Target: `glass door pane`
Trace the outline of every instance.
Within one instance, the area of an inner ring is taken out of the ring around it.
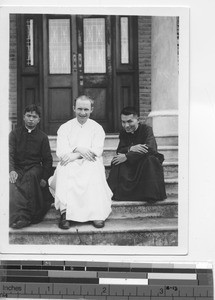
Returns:
[[[84,36],[84,72],[87,73],[106,73],[106,55],[105,44],[106,46],[105,37],[105,19],[103,18],[86,18],[83,20]]]
[[[70,35],[70,20],[68,19],[49,19],[48,26],[49,26],[48,30],[49,34],[49,70],[50,74],[70,74],[71,72],[71,62]]]
[[[121,40],[121,63],[124,64],[128,64],[129,62],[129,38],[128,21],[128,17],[122,17],[120,18],[120,22]]]
[[[32,19],[26,19],[26,36],[25,40],[26,50],[26,65],[29,66],[34,66],[34,20]]]

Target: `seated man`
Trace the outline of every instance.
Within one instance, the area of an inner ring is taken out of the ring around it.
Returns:
[[[113,159],[110,173],[107,181],[113,193],[113,200],[126,201],[148,201],[152,202],[166,199],[166,195],[162,163],[164,159],[162,154],[157,153],[157,145],[153,133],[152,128],[144,124],[140,124],[136,110],[132,107],[125,107],[121,113],[121,120],[123,129],[120,133],[119,138],[119,143],[116,156]]]
[[[48,189],[47,181],[51,174],[52,168],[52,157],[48,138],[46,134],[40,130],[37,126],[40,121],[40,108],[33,104],[26,107],[24,111],[24,125],[12,131],[9,136],[9,160],[10,164],[9,169],[10,173],[9,174],[10,187],[9,226],[15,229],[19,229],[27,226],[31,224],[40,222],[49,208],[53,199]]]
[[[61,214],[59,225],[60,229],[70,229],[70,221],[83,222],[92,221],[94,226],[98,228],[104,228],[105,220],[109,215],[111,211],[111,201],[112,193],[106,181],[104,167],[102,157],[105,135],[103,128],[93,120],[89,119],[90,115],[93,110],[93,102],[89,97],[82,95],[75,100],[74,106],[75,118],[61,125],[57,133],[57,146],[56,153],[60,161],[58,164],[53,177],[49,178],[50,188],[55,197],[55,207],[60,210]]]

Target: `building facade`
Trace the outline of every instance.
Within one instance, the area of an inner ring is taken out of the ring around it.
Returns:
[[[40,105],[42,109],[41,129],[50,135],[55,135],[60,125],[73,117],[73,101],[79,94],[87,94],[95,100],[95,107],[92,117],[101,124],[107,133],[117,133],[120,128],[119,114],[123,106],[133,105],[138,108],[140,116],[145,120],[147,116],[159,141],[168,137],[172,139],[177,138],[178,98],[178,65],[179,61],[178,48],[178,17],[131,16],[85,15],[39,15],[10,14],[10,89],[9,93],[10,117],[12,127],[21,124],[23,109],[27,104],[36,103]]]

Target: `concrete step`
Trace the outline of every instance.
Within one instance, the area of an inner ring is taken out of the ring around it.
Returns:
[[[178,179],[176,178],[171,178],[169,179],[165,179],[166,193],[168,197],[175,197],[173,196],[178,195]]]
[[[169,163],[176,162],[178,161],[178,146],[160,146],[158,149],[158,151],[164,155],[165,161]],[[103,153],[103,160],[105,165],[110,165],[111,162],[116,153],[116,148],[110,147],[105,147]],[[51,150],[53,158],[53,165],[56,167],[58,161],[58,157],[56,155],[56,150],[57,149],[53,148]]]
[[[164,176],[167,180],[168,179],[178,178],[178,162],[170,162],[172,161],[168,162],[164,161],[163,164]]]
[[[146,202],[134,201],[112,201],[112,212],[109,217],[109,219],[119,219],[150,218],[176,218],[178,215],[178,201],[176,197],[172,197],[163,201],[159,201],[153,204],[150,204]],[[59,211],[54,208],[53,204],[51,208],[48,212],[44,218],[44,221],[59,220],[60,216]]]
[[[119,137],[118,139],[119,134],[115,133],[111,134],[106,134],[106,136],[104,144],[104,148],[113,147],[115,149],[117,148],[119,141]],[[49,140],[51,149],[56,149],[56,146],[57,136],[50,136],[49,134]]]
[[[165,161],[163,162],[164,176],[166,178],[177,178],[178,176],[178,162],[176,161]],[[108,153],[104,152],[103,158],[104,166],[105,164],[107,174],[109,173],[111,161],[112,161],[113,156]],[[59,160],[58,159],[56,155],[55,151],[52,151],[53,161],[53,165],[54,169],[56,167]]]
[[[108,219],[105,224],[105,227],[101,229],[94,228],[91,222],[85,223],[76,223],[68,230],[61,230],[58,226],[58,222],[54,221],[47,222],[47,221],[18,230],[11,229],[9,235],[9,240],[10,244],[31,244],[36,245],[43,244],[80,245],[96,245],[141,246],[178,246],[178,222],[177,218],[137,218],[135,219]]]
[[[175,162],[179,161],[178,160],[178,141],[177,137],[171,137],[158,137],[158,141],[160,141],[158,144],[158,151],[164,155],[165,159],[165,161],[170,162],[174,161]],[[119,134],[107,134],[105,139],[103,156],[105,165],[109,165],[111,161],[116,152],[117,147],[119,142],[118,135]],[[57,137],[55,136],[49,136],[49,138],[50,146],[52,151],[55,167],[58,160],[55,153],[56,151],[56,143]],[[164,144],[165,142],[166,140],[166,144]]]
[[[178,176],[178,162],[176,161],[168,161],[170,162],[164,161],[163,164],[164,176],[166,179],[170,179],[177,178]],[[111,165],[112,156],[105,155],[103,158],[103,160],[106,170],[107,177],[110,171],[110,163]],[[55,152],[52,152],[53,160],[53,167],[56,168],[58,161],[58,159]]]
[[[158,146],[177,146],[178,144],[178,136],[174,135],[171,135],[167,136],[155,136],[156,141]]]
[[[155,136],[156,141],[158,145],[163,146],[172,146],[170,145],[177,146],[178,144],[178,136],[174,135],[167,135],[165,136]],[[110,134],[106,134],[105,143],[104,142],[104,147],[115,147],[115,149],[117,148],[119,141],[119,134],[117,133],[108,133]],[[51,148],[56,148],[56,142],[57,136],[49,136],[49,139]]]

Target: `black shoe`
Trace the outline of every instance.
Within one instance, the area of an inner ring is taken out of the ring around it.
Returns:
[[[105,221],[101,220],[97,220],[93,221],[93,226],[96,228],[103,228],[105,225]]]
[[[155,204],[158,200],[151,198],[147,198],[146,200],[148,204]]]
[[[18,220],[13,223],[12,222],[11,228],[16,229],[20,229],[26,227],[30,225],[30,221],[22,217],[21,216]]]
[[[59,228],[66,230],[70,228],[70,223],[67,219],[66,221],[66,213],[65,212],[61,215],[59,225]]]

